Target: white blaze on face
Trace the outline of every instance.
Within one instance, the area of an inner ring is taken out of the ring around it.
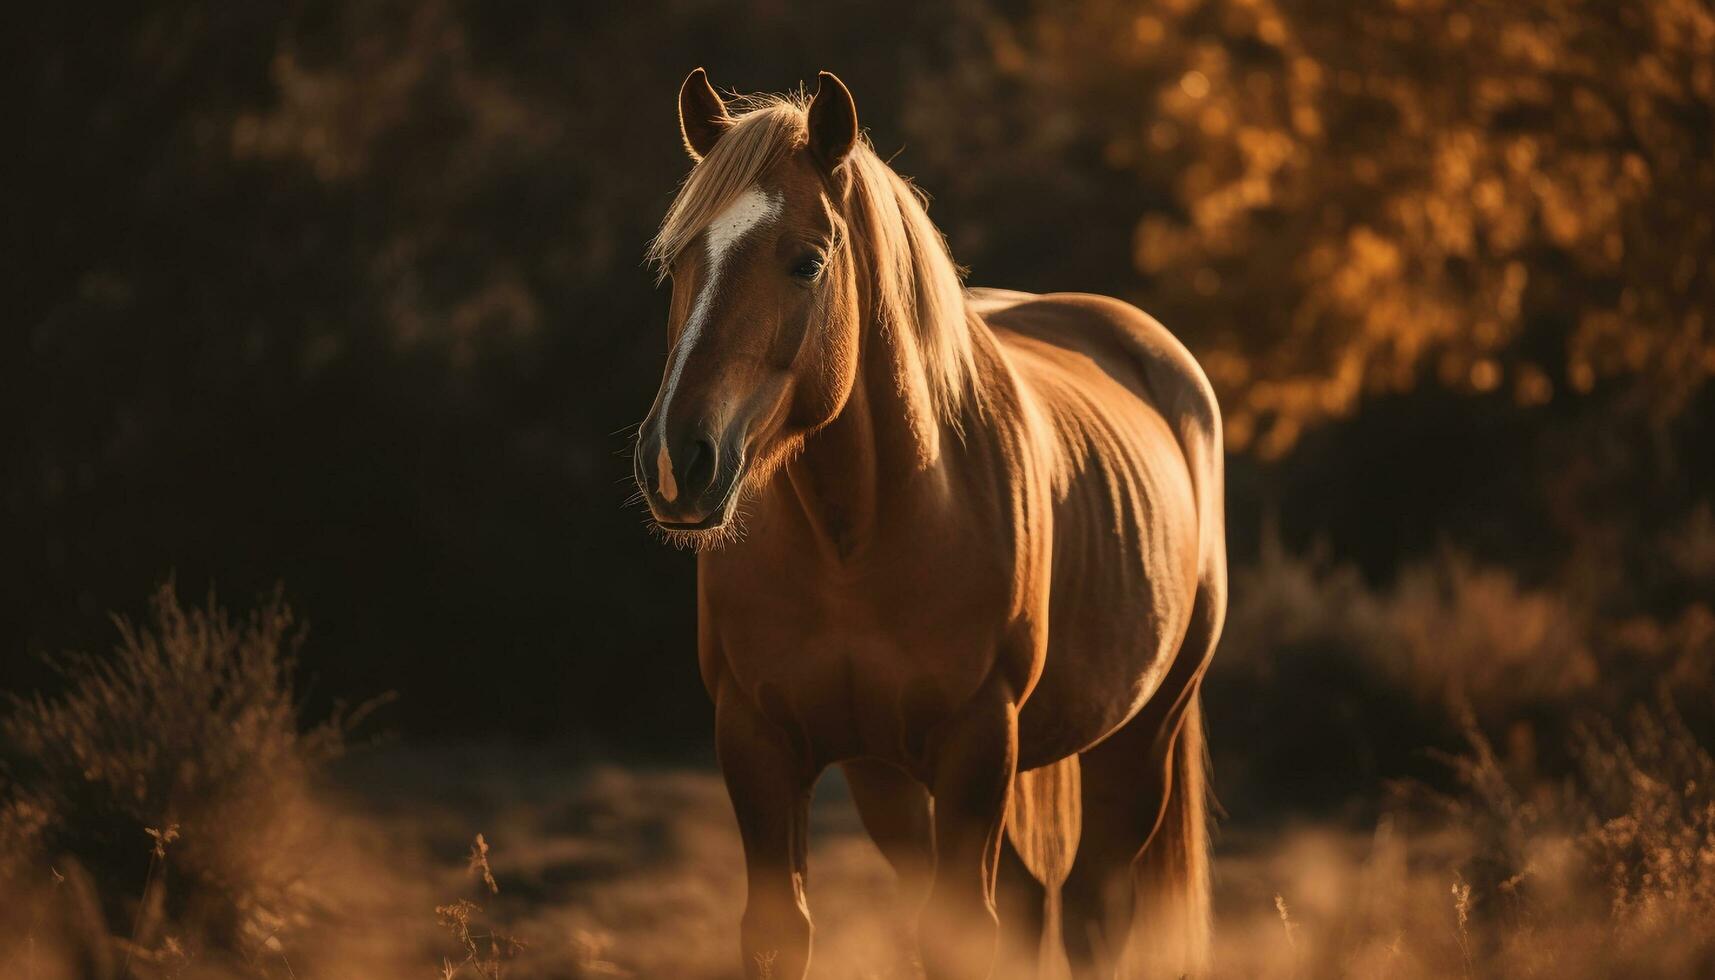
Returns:
[[[669,455],[664,438],[660,444],[657,461],[658,477],[658,489],[660,494],[666,501],[671,502],[677,498],[677,489]]]
[[[713,220],[703,234],[707,258],[707,269],[702,286],[684,326],[678,346],[671,354],[671,364],[658,418],[658,441],[660,447],[657,462],[659,491],[664,500],[670,503],[678,496],[666,435],[667,420],[672,399],[691,351],[707,320],[720,280],[722,267],[730,251],[753,229],[779,216],[783,196],[752,187],[741,194],[719,215]]]

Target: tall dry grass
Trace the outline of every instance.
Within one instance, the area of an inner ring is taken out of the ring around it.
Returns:
[[[1367,836],[1328,825],[1303,825],[1232,841],[1221,867],[1227,889],[1218,975],[1261,978],[1390,977],[1402,980],[1437,977],[1697,977],[1715,975],[1715,764],[1668,703],[1638,708],[1624,727],[1582,726],[1572,738],[1578,772],[1557,779],[1524,770],[1472,727],[1468,751],[1450,759],[1460,788],[1450,793],[1405,793]]]

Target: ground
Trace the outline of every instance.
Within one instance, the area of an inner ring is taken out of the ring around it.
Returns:
[[[737,831],[718,774],[710,767],[623,766],[591,761],[571,747],[480,744],[395,746],[360,750],[337,769],[335,787],[345,833],[362,842],[373,907],[346,917],[352,935],[336,944],[348,965],[354,957],[398,976],[431,976],[443,959],[460,960],[459,944],[435,922],[434,908],[463,897],[483,905],[480,923],[528,944],[504,965],[506,977],[625,977],[713,980],[736,975],[737,924],[745,893]],[[1388,960],[1410,955],[1374,919],[1390,905],[1402,931],[1411,900],[1440,922],[1411,921],[1415,944],[1436,930],[1449,951],[1459,942],[1454,899],[1438,873],[1407,884],[1403,844],[1386,824],[1377,834],[1310,826],[1264,834],[1229,828],[1218,837],[1217,892],[1223,973],[1250,976],[1302,974],[1307,963],[1294,963],[1330,937],[1308,935],[1321,922],[1377,933],[1378,942],[1345,934],[1353,955]],[[862,830],[836,770],[820,782],[813,811],[809,898],[817,929],[813,976],[834,980],[915,977],[904,920],[894,902],[892,874]],[[475,833],[484,834],[499,892],[491,895],[466,865]]]

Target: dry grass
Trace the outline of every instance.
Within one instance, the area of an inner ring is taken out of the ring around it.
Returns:
[[[1715,969],[1715,768],[1707,749],[1715,666],[1707,591],[1657,582],[1665,601],[1640,595],[1595,597],[1552,582],[1536,585],[1454,553],[1404,568],[1390,584],[1375,587],[1352,570],[1271,546],[1236,576],[1234,610],[1210,686],[1217,761],[1239,829],[1224,847],[1223,973],[1234,976],[1691,976]],[[1707,529],[1693,526],[1671,555],[1686,582],[1706,573]],[[1368,819],[1373,836],[1339,831]],[[1675,702],[1700,709],[1689,722]]]
[[[1676,977],[1706,976],[1715,963],[1715,765],[1668,702],[1635,712],[1626,731],[1587,726],[1574,737],[1580,772],[1566,780],[1544,779],[1511,767],[1473,726],[1469,753],[1453,759],[1463,791],[1453,795],[1420,793],[1382,820],[1370,837],[1312,826],[1231,840],[1223,874],[1224,913],[1220,973],[1232,977]]]
[[[737,835],[719,778],[708,770],[612,765],[563,749],[505,744],[392,746],[338,761],[326,783],[316,775],[340,754],[344,720],[303,729],[291,691],[293,618],[276,596],[242,619],[206,604],[188,609],[164,588],[144,624],[123,623],[111,657],[67,657],[65,694],[14,701],[1,724],[7,780],[0,787],[0,855],[8,904],[0,913],[0,976],[76,978],[674,978],[716,980],[736,975],[736,927],[744,890]],[[1236,978],[1697,976],[1715,972],[1715,762],[1666,685],[1698,682],[1694,605],[1652,632],[1632,623],[1617,633],[1563,594],[1450,555],[1376,589],[1349,571],[1275,551],[1239,575],[1229,641],[1217,668],[1247,711],[1213,715],[1220,772],[1240,781],[1217,853],[1217,975]],[[813,813],[810,900],[817,922],[815,976],[835,980],[909,980],[918,976],[888,869],[863,834],[837,778],[825,785]],[[1431,746],[1453,734],[1440,757],[1410,753],[1417,780],[1383,781],[1406,756],[1372,756],[1372,771],[1342,770],[1341,744]],[[1600,693],[1637,686],[1615,672],[1644,646],[1656,652],[1634,661],[1662,690],[1628,712],[1604,712]],[[1329,779],[1362,805],[1274,810],[1305,779]],[[1245,723],[1269,725],[1265,740],[1242,731]]]
[[[468,970],[481,980],[502,980],[507,963],[525,949],[526,945],[522,940],[482,925],[483,907],[467,899],[460,899],[450,904],[437,906],[436,913],[439,924],[455,939],[464,957],[456,962],[450,958],[442,958],[441,980],[455,980]],[[480,832],[475,838],[470,854],[468,870],[486,889],[489,895],[498,895],[500,890],[489,860],[489,845]]]
[[[372,846],[386,840],[375,903],[306,937],[321,953],[293,959],[298,978],[350,976],[349,963],[368,963],[377,978],[481,977],[726,979],[736,972],[735,925],[744,893],[737,840],[718,777],[707,771],[590,766],[575,755],[513,747],[399,746],[344,766],[352,817],[342,832]],[[1658,795],[1637,795],[1621,817],[1588,824],[1575,816],[1597,803],[1592,790],[1580,788],[1564,811],[1526,816],[1515,802],[1536,791],[1510,781],[1456,798],[1466,812],[1403,809],[1365,835],[1327,824],[1228,833],[1219,850],[1218,975],[1253,978],[1512,976],[1692,976],[1715,943],[1707,923],[1708,860],[1669,845],[1707,832],[1707,825],[1674,820]],[[833,980],[908,980],[919,976],[904,954],[906,930],[893,904],[890,878],[835,784],[818,800],[812,837],[810,900],[818,921],[816,976]],[[503,887],[494,894],[460,857],[464,828],[487,819],[495,824],[491,873]],[[1492,779],[1501,762],[1472,749],[1473,783]],[[1625,779],[1667,784],[1663,772],[1641,762]],[[436,904],[454,931],[433,928]],[[217,976],[259,975],[229,964]],[[1604,866],[1626,869],[1618,879],[1603,876]],[[489,937],[514,934],[524,947]]]
[[[1708,782],[1679,783],[1702,751],[1656,709],[1640,714],[1639,726],[1591,744],[1588,776],[1568,783],[1523,775],[1478,740],[1458,759],[1463,788],[1452,794],[1410,793],[1366,833],[1328,822],[1265,829],[1231,828],[1218,849],[1218,976],[1240,978],[1531,976],[1694,976],[1715,945],[1706,895],[1715,875],[1709,849]],[[452,889],[463,826],[493,820],[494,873],[507,887],[482,904],[530,945],[506,964],[512,978],[665,977],[712,980],[736,975],[735,927],[744,892],[737,838],[718,777],[708,771],[592,766],[573,753],[493,747],[398,748],[356,764],[349,782],[366,787],[361,805],[424,861],[419,873]],[[863,836],[837,780],[831,780],[813,810],[810,901],[817,923],[815,976],[832,980],[912,980],[920,975],[905,955],[907,928],[895,906],[889,872]],[[1678,796],[1623,789],[1674,785]],[[1550,796],[1559,801],[1552,810],[1531,801]]]

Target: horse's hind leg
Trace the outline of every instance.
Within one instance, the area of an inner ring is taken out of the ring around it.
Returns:
[[[1206,587],[1199,593],[1188,633],[1161,689],[1132,721],[1082,756],[1083,837],[1064,895],[1066,945],[1078,976],[1171,977],[1199,974],[1207,969],[1210,906],[1205,809],[1204,744],[1197,686],[1219,634],[1224,612],[1224,590]]]
[[[1133,913],[1132,860],[1142,851],[1162,806],[1165,769],[1156,746],[1160,716],[1145,718],[1146,711],[1082,756],[1083,827],[1079,851],[1063,891],[1064,942],[1075,976],[1081,978],[1112,977],[1124,951]]]
[[[1151,980],[1158,976],[1177,977],[1194,971],[1190,964],[1160,971],[1141,968],[1141,963],[1155,959],[1156,949],[1130,948],[1149,944],[1154,931],[1145,920],[1162,911],[1152,889],[1142,888],[1150,872],[1147,863],[1155,846],[1150,837],[1172,805],[1173,735],[1159,711],[1140,715],[1083,757],[1084,838],[1064,891],[1065,940],[1075,977],[1121,977]]]

